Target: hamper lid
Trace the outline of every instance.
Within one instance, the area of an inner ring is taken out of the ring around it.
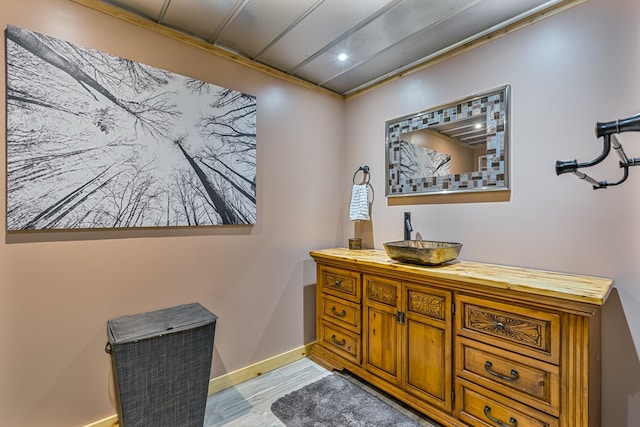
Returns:
[[[125,316],[110,320],[107,323],[108,343],[113,344],[124,343],[157,336],[173,333],[205,325],[216,322],[217,316],[209,311],[198,303],[192,303],[145,313]]]

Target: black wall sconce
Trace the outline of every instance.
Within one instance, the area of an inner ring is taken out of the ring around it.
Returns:
[[[634,131],[640,131],[640,113],[628,118],[605,122],[597,122],[595,130],[597,138],[603,137],[603,151],[598,157],[591,161],[580,163],[576,160],[566,161],[556,161],[556,175],[571,173],[591,184],[594,190],[621,184],[628,178],[629,171],[629,167],[640,165],[640,157],[630,158],[626,155],[622,146],[615,135],[620,133]],[[594,166],[603,161],[609,154],[612,147],[617,153],[620,159],[620,166],[623,170],[623,175],[621,179],[615,182],[599,181],[578,169]]]

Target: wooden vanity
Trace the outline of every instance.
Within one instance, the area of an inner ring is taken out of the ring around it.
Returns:
[[[539,427],[600,426],[600,309],[614,285],[610,279],[462,261],[434,267],[417,266],[399,263],[388,258],[384,251],[336,248],[310,252],[317,265],[316,324],[317,341],[312,350],[312,359],[330,369],[346,369],[446,426],[521,427]]]

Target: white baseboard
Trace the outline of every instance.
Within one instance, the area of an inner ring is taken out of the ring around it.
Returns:
[[[208,388],[208,395],[212,394],[241,383],[296,361],[309,356],[314,343],[310,343],[303,346],[240,369],[210,380]],[[117,415],[114,415],[84,426],[85,427],[118,427],[118,422]]]

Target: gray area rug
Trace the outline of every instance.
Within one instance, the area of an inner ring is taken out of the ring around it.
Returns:
[[[419,427],[419,424],[389,405],[346,379],[334,374],[332,374],[280,398],[272,404],[271,409],[273,413],[289,427],[375,427],[389,426],[400,427]]]

